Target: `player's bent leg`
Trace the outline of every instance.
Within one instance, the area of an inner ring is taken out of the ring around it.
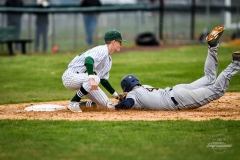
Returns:
[[[233,61],[228,65],[226,69],[221,72],[216,81],[214,84],[209,86],[200,88],[193,90],[186,89],[186,87],[184,88],[180,86],[174,86],[173,89],[174,93],[174,97],[178,103],[178,108],[195,108],[203,106],[209,103],[214,100],[218,99],[224,95],[224,94],[227,90],[230,82],[233,76],[237,74],[240,70],[240,51],[236,51],[232,53]]]
[[[185,85],[182,86],[182,87],[187,89],[191,89],[191,90],[207,86],[214,84],[214,83],[216,80],[218,69],[218,59],[217,55],[219,44],[219,40],[222,34],[225,29],[224,26],[217,26],[219,27],[215,27],[212,31],[206,38],[208,45],[209,45],[207,58],[206,59],[204,67],[204,76],[193,82],[189,84]]]
[[[208,54],[205,62],[204,69],[204,76],[201,78],[197,80],[192,83],[191,82],[191,87],[192,85],[194,89],[206,86],[211,85],[215,82],[217,76],[218,68],[218,64],[217,49],[218,49],[217,47],[213,47],[212,50],[208,49]],[[215,52],[212,51],[214,50]]]
[[[204,76],[197,80],[189,84],[189,86],[193,89],[195,89],[207,86],[214,84],[214,83],[216,80],[218,69],[218,61],[217,54],[214,53],[217,53],[217,47],[213,47],[212,50],[208,49],[208,54],[205,62],[204,69]],[[215,50],[215,52],[212,51]]]
[[[223,26],[217,26],[219,27],[215,27],[212,31],[206,38],[207,42],[209,46],[208,53],[205,63],[204,69],[204,73],[205,73],[203,77],[197,80],[190,84],[190,86],[194,89],[206,86],[211,85],[215,82],[217,76],[218,68],[218,59],[217,55],[219,43],[219,40],[221,36],[225,29],[225,27]]]
[[[82,85],[84,89],[88,92],[92,91],[91,90],[91,86],[89,81],[89,77],[88,80],[83,83]],[[98,84],[100,83],[100,78],[96,75],[94,75],[95,82]],[[99,87],[98,86],[98,88],[99,88]]]
[[[216,47],[212,47],[212,49],[208,49],[208,54],[205,62],[204,69],[204,76],[189,84],[184,84],[178,85],[178,88],[183,88],[191,90],[207,86],[214,84],[214,82],[215,82],[218,70],[218,59],[217,55],[218,45]]]
[[[62,81],[64,86],[68,89],[73,90],[79,90],[79,89],[84,82],[88,82],[89,80],[88,75],[85,73],[73,73],[65,72],[62,77]]]
[[[204,87],[193,90],[189,90],[184,88],[176,90],[173,87],[174,93],[174,97],[175,99],[178,103],[177,107],[181,109],[197,108],[205,105],[218,98],[215,93],[211,90],[205,87]]]
[[[102,90],[99,86],[99,89],[97,90],[93,90],[89,92],[86,96],[88,98],[94,102],[98,105],[109,108],[112,108],[114,104],[113,103]]]
[[[215,92],[223,95],[227,90],[230,82],[233,76],[239,72],[240,70],[240,51],[236,51],[232,53],[233,61],[228,65],[226,69],[221,72],[216,81],[212,86],[209,86],[209,88]]]

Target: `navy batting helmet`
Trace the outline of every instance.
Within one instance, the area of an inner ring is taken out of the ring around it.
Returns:
[[[127,74],[129,75],[124,76],[121,81],[121,87],[123,91],[123,92],[127,92],[131,91],[134,86],[137,85],[141,85],[141,84],[138,78],[131,74]]]

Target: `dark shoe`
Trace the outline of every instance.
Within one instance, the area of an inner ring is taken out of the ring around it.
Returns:
[[[225,29],[225,27],[223,26],[219,26],[215,27],[212,31],[206,38],[207,42],[210,47],[214,47],[217,46],[217,45],[219,41],[219,37],[220,38],[222,34]]]
[[[240,50],[236,51],[234,51],[232,55],[233,59],[233,60],[238,61],[240,61]]]

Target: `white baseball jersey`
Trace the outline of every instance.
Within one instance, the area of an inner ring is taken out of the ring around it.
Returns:
[[[100,87],[98,87],[98,90],[91,90],[91,86],[90,84],[88,75],[87,70],[84,64],[85,62],[85,58],[89,56],[94,60],[94,64],[93,69],[96,74],[95,77],[95,81],[98,85],[100,83],[100,79],[107,79],[108,81],[109,76],[109,72],[111,68],[112,64],[112,60],[110,55],[108,53],[108,49],[107,45],[102,45],[95,47],[83,53],[78,55],[69,63],[68,67],[64,73],[62,77],[62,80],[65,87],[69,89],[75,90],[79,90],[82,85],[86,91],[89,92],[86,96],[94,102],[98,104],[98,105],[107,106],[107,103],[110,101],[106,94],[102,91]]]
[[[87,70],[84,64],[85,62],[85,58],[90,56],[94,61],[94,65],[93,69],[96,73],[99,78],[102,79],[108,79],[109,77],[109,72],[111,68],[112,64],[112,60],[110,55],[108,53],[108,49],[107,45],[101,45],[96,47],[95,47],[83,53],[78,55],[72,60],[68,66],[67,72],[71,72],[76,73],[76,72],[81,73],[85,73]]]

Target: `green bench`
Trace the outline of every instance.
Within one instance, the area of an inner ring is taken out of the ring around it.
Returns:
[[[19,43],[21,46],[21,50],[22,54],[26,54],[26,45],[27,43],[31,43],[33,41],[30,39],[25,39],[17,38],[17,29],[14,27],[8,27],[4,28],[0,28],[0,44],[7,44],[7,47],[10,55],[14,55],[13,43]]]

